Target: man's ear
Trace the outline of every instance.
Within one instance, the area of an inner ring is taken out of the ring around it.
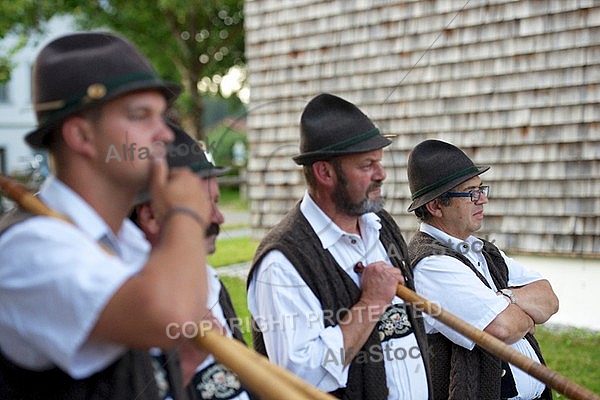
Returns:
[[[432,200],[425,204],[426,207],[430,214],[435,217],[442,217],[443,214],[441,205],[438,197],[437,199]]]
[[[149,202],[136,206],[137,222],[138,225],[146,235],[158,235],[160,231],[160,225],[155,216],[152,210]]]
[[[335,172],[333,166],[330,162],[324,161],[317,161],[311,165],[313,172],[313,174],[318,183],[327,186],[331,186],[335,184]]]
[[[96,154],[96,150],[94,146],[94,133],[90,122],[81,116],[72,116],[67,118],[63,121],[60,133],[66,145],[74,151],[85,156],[90,157],[94,156]]]

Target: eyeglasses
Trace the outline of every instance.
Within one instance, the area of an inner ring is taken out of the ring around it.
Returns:
[[[489,193],[489,186],[480,186],[472,191],[466,192],[447,192],[441,197],[470,197],[471,202],[478,202],[480,198],[481,194],[482,194],[488,197]]]

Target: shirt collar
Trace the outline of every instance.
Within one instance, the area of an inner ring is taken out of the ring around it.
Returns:
[[[441,230],[427,223],[422,222],[420,226],[420,231],[428,234],[444,244],[445,246],[453,249],[463,254],[470,253],[472,252],[474,248],[481,248],[477,246],[473,246],[474,243],[481,243],[481,240],[476,237],[471,235],[465,240],[460,239],[452,236]]]
[[[140,241],[145,240],[141,231],[130,221],[126,219],[116,237],[106,223],[91,206],[74,191],[54,176],[50,176],[44,182],[40,190],[39,195],[40,199],[49,207],[55,211],[66,216],[84,233],[96,242],[106,236],[108,240],[118,252],[120,246],[119,242],[137,246],[140,246]]]
[[[306,190],[300,206],[300,210],[316,233],[320,240],[324,249],[327,249],[336,243],[343,235],[350,235],[333,222],[319,207],[310,196]],[[359,217],[359,224],[361,231],[365,232],[368,229],[373,229],[379,231],[381,228],[380,218],[374,213],[367,213]]]

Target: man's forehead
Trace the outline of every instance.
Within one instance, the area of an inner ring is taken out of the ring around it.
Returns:
[[[383,156],[383,149],[377,149],[372,151],[352,154],[345,155],[339,157],[342,161],[347,160],[351,162],[357,162],[369,160],[380,160]]]
[[[482,181],[480,177],[476,176],[456,186],[455,189],[459,190],[460,191],[468,189],[472,189],[476,188],[480,186]]]
[[[137,108],[150,108],[148,107],[159,108],[162,113],[166,110],[167,104],[165,97],[160,91],[154,90],[143,90],[141,91],[129,92],[117,97],[106,103],[106,105],[111,105],[123,107],[130,109]]]

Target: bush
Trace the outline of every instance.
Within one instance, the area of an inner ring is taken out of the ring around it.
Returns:
[[[248,143],[246,134],[239,131],[233,128],[234,122],[223,122],[207,133],[205,146],[207,150],[212,156],[216,165],[232,167],[231,175],[238,175],[239,169],[246,166],[247,156],[246,156]]]

